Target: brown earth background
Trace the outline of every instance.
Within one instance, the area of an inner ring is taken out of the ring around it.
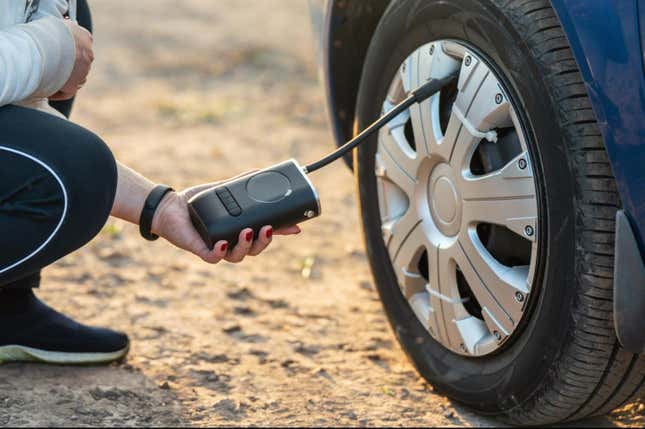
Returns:
[[[277,238],[269,251],[240,265],[209,266],[162,241],[145,243],[132,225],[112,219],[92,244],[47,269],[40,296],[53,306],[84,322],[120,329],[131,335],[132,348],[127,361],[107,367],[66,368],[16,364],[0,366],[0,426],[65,425],[293,425],[494,426],[500,422],[479,416],[436,393],[417,374],[393,337],[375,292],[361,240],[352,175],[340,162],[314,176],[324,205],[324,217],[303,226],[304,233],[294,238]],[[293,157],[307,162],[331,149],[331,136],[326,122],[323,93],[317,79],[314,46],[306,3],[300,0],[156,0],[93,1],[96,61],[91,78],[76,104],[73,119],[103,136],[119,159],[153,179],[179,188],[218,179]],[[643,404],[634,404],[607,417],[589,420],[579,425],[644,426]]]

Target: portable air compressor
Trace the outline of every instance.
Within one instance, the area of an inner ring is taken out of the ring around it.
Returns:
[[[225,240],[233,247],[238,241],[239,233],[246,228],[252,228],[256,237],[263,225],[272,225],[275,229],[297,224],[321,215],[320,201],[314,186],[306,175],[323,167],[340,158],[365,140],[415,103],[419,103],[435,94],[456,78],[456,74],[442,79],[431,79],[425,84],[410,93],[408,97],[373,123],[353,139],[325,157],[302,168],[294,158],[278,164],[220,184],[215,187],[199,193],[189,200],[188,205],[193,224],[210,249],[220,240]]]

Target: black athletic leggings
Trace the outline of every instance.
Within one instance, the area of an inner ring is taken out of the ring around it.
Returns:
[[[0,287],[29,288],[38,286],[40,269],[81,247],[97,235],[109,216],[116,191],[117,177],[116,163],[111,152],[99,137],[84,128],[50,114],[30,109],[13,106],[0,107]]]

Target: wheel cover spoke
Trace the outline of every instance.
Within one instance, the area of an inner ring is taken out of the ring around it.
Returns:
[[[460,331],[457,322],[467,317],[463,312],[458,312],[462,306],[463,300],[458,293],[454,259],[450,257],[450,253],[443,249],[439,249],[437,266],[439,285],[434,295],[441,304],[441,315],[443,319],[443,327],[444,331],[443,338],[445,344],[449,344],[453,349],[460,350],[465,350],[464,336]]]
[[[482,314],[491,331],[498,330],[503,336],[508,336],[521,316],[521,305],[514,300],[515,292],[519,290],[526,292],[522,279],[518,279],[507,272],[507,268],[496,262],[494,258],[488,257],[477,247],[468,242],[464,245],[460,240],[454,248],[453,256],[482,308]]]
[[[481,199],[463,200],[463,216],[462,229],[466,228],[470,225],[477,223],[486,223],[498,225],[506,227],[517,234],[522,236],[532,241],[535,240],[537,225],[537,208],[534,198],[503,199],[497,198],[481,198]]]
[[[415,82],[417,87],[431,79],[439,79],[447,77],[461,67],[461,61],[450,55],[445,42],[438,42],[427,45],[416,52],[413,56],[418,63]],[[438,153],[443,136],[440,124],[439,114],[440,94],[436,94],[419,104],[413,105],[410,109],[415,136],[423,139],[425,153]]]
[[[528,165],[528,154],[523,152],[502,168],[494,172],[481,176],[475,176],[469,173],[462,176],[460,186],[462,196],[465,200],[506,199],[533,199],[535,196],[535,190],[533,176],[531,169]]]
[[[414,188],[417,182],[415,175],[406,170],[404,167],[413,161],[406,159],[402,151],[398,150],[390,135],[383,135],[381,140],[383,144],[378,154],[376,176],[386,179],[397,186],[410,198],[414,192]]]

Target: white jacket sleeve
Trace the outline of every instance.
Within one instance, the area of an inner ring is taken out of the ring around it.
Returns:
[[[20,101],[34,97],[47,97],[58,91],[68,79],[73,69],[75,57],[75,44],[72,34],[61,18],[52,15],[39,13],[35,20],[28,23],[11,26],[0,31],[0,106]]]
[[[72,20],[76,20],[76,0],[40,0],[38,10],[33,17],[34,20],[47,16],[53,16],[61,18],[67,13]]]

